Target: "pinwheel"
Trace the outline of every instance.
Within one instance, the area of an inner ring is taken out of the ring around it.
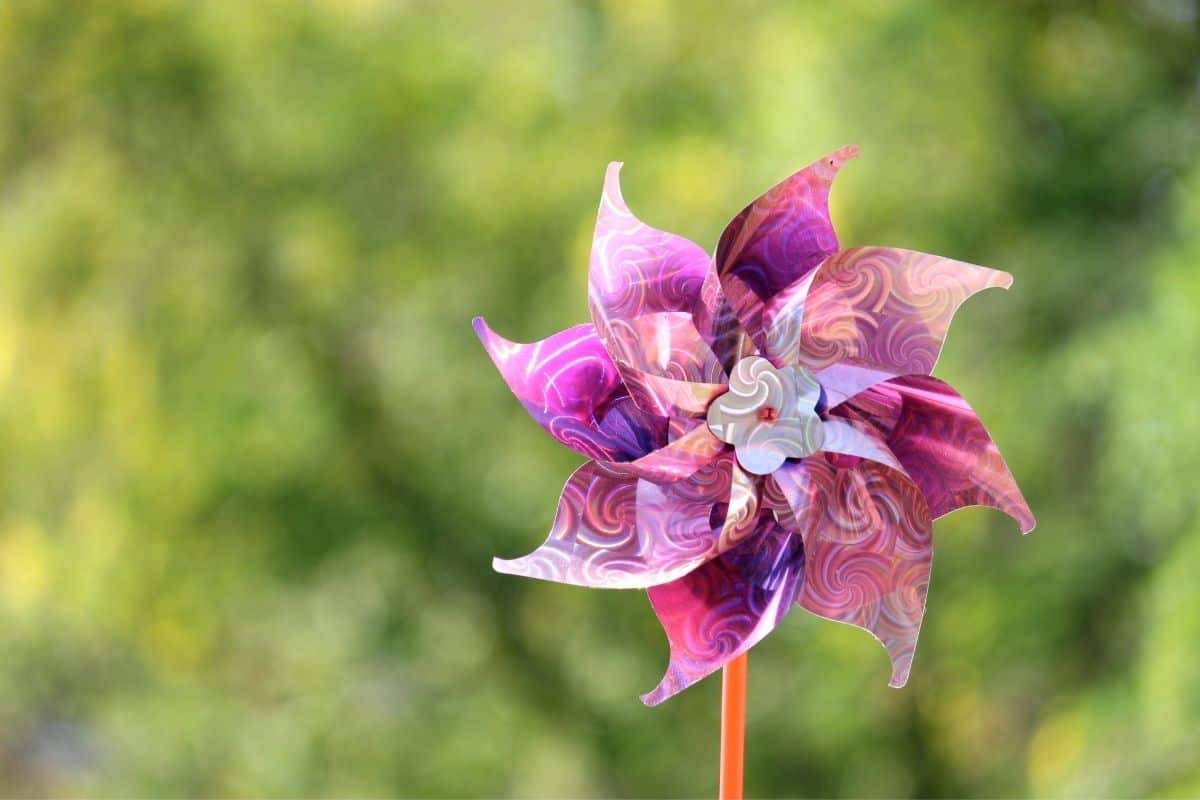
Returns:
[[[931,375],[953,315],[963,301],[985,288],[1011,286],[1009,274],[925,253],[882,247],[840,248],[827,208],[833,176],[858,150],[847,146],[780,182],[736,215],[725,229],[712,256],[687,239],[646,226],[628,210],[619,187],[620,163],[608,165],[588,268],[590,321],[528,345],[507,341],[476,318],[476,332],[510,389],[548,434],[589,459],[567,480],[548,539],[526,557],[493,562],[499,572],[588,587],[645,589],[669,641],[670,663],[659,685],[641,699],[655,705],[724,666],[740,667],[725,700],[738,707],[744,687],[744,654],[798,606],[814,615],[863,628],[878,639],[891,657],[891,686],[905,685],[923,617],[932,557],[932,520],[964,506],[986,504],[1007,513],[1028,533],[1035,522],[997,447],[972,409],[954,389]]]

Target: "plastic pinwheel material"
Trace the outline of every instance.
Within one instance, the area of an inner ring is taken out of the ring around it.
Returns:
[[[840,248],[827,209],[834,174],[858,149],[848,146],[785,179],[744,209],[727,226],[712,257],[688,240],[644,225],[626,207],[618,186],[619,162],[607,169],[591,254],[589,280],[590,321],[528,345],[507,341],[477,318],[474,328],[512,392],[551,436],[590,459],[567,480],[548,539],[527,557],[493,562],[497,571],[587,587],[645,589],[670,643],[670,665],[660,684],[641,699],[654,706],[739,657],[769,633],[796,605],[822,618],[859,626],[878,638],[892,659],[891,686],[907,681],[924,610],[932,559],[932,520],[967,505],[990,505],[1013,517],[1025,533],[1034,527],[1033,517],[994,442],[964,398],[931,374],[956,308],[976,291],[1011,285],[1009,274],[933,255],[886,247]]]

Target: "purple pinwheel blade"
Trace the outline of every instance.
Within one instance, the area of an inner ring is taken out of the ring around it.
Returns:
[[[728,663],[770,633],[789,611],[804,580],[805,554],[801,540],[781,527],[769,514],[759,515],[754,533],[740,544],[675,581],[648,589],[649,599],[667,635],[670,646],[670,666],[658,686],[641,698],[648,706],[658,704]]]
[[[825,390],[831,407],[878,382],[903,375],[929,374],[935,365],[955,311],[969,297],[985,288],[1011,286],[1012,278],[1006,273],[928,254],[893,248],[870,247],[844,250],[826,259],[817,269],[803,303],[803,319],[799,328],[780,317],[766,337],[772,349],[767,355],[783,363],[798,363],[815,372]],[[780,328],[785,325],[796,334],[788,338]]]
[[[933,517],[937,518],[963,507],[977,505],[993,507],[1011,516],[1025,534],[1034,529],[1035,520],[997,446],[974,411],[952,387],[934,377],[909,376],[882,383],[859,395],[836,411],[868,422],[883,432],[889,447],[924,494]]]
[[[578,325],[537,342],[525,344],[510,341],[493,332],[482,318],[475,318],[474,329],[504,380],[532,417],[559,442],[591,458],[618,460],[626,456],[620,444],[598,425],[598,412],[625,392],[615,366],[591,325]]]
[[[829,469],[815,458],[803,462],[812,511],[820,510],[814,521],[800,518],[806,559],[804,583],[797,602],[814,615],[862,627],[886,647],[892,662],[891,686],[898,687],[906,683],[923,617],[932,557],[932,522],[919,488],[902,473],[867,460],[850,469]],[[772,477],[777,480],[795,468],[791,465]],[[861,481],[840,474],[856,472]],[[851,492],[842,487],[858,487]]]
[[[712,327],[731,312],[761,347],[763,306],[782,290],[805,276],[823,259],[838,249],[837,237],[829,215],[828,200],[833,179],[842,165],[859,153],[855,146],[847,146],[808,166],[773,187],[745,208],[728,224],[719,241],[714,260],[714,272],[727,308],[707,308],[706,324]]]

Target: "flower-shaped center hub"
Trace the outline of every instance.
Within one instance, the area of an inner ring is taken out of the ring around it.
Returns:
[[[709,429],[717,438],[734,446],[739,464],[748,472],[764,475],[779,469],[787,458],[802,458],[820,450],[824,440],[822,421],[816,411],[822,389],[811,373],[797,365],[776,369],[766,358],[751,356],[738,361],[729,380],[729,390],[715,399],[709,407],[707,417]]]

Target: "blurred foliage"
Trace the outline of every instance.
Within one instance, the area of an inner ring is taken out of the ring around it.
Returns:
[[[970,398],[1003,449],[1041,523],[1028,539],[996,511],[964,510],[942,521],[928,616],[908,688],[888,690],[885,653],[863,632],[795,613],[751,658],[748,794],[797,796],[1200,796],[1200,516],[1195,486],[1200,470],[1200,10],[1189,0],[1118,2],[703,4],[684,2],[221,2],[4,0],[0,19],[0,790],[22,796],[709,796],[714,789],[719,681],[710,679],[656,710],[637,702],[666,666],[666,644],[642,594],[587,591],[494,575],[489,558],[528,552],[544,538],[561,484],[579,459],[544,436],[507,393],[468,327],[477,312],[508,337],[529,340],[585,319],[586,252],[605,163],[626,160],[625,194],[641,218],[711,247],[728,217],[775,180],[848,141],[864,149],[838,180],[833,209],[845,243],[890,243],[1010,270],[1015,289],[974,298],[959,317],[938,372]]]

